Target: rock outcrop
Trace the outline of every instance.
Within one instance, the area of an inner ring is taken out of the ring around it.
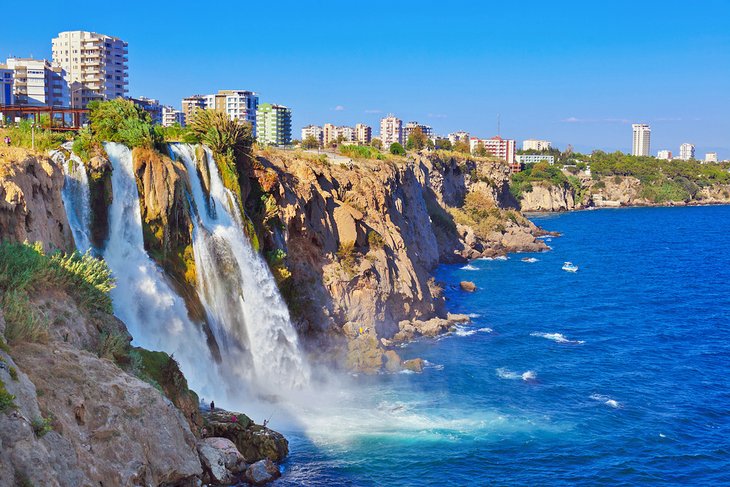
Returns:
[[[520,207],[522,211],[531,212],[549,212],[566,211],[576,209],[575,195],[573,189],[567,185],[558,186],[547,183],[531,183],[532,188],[531,191],[526,191],[522,196],[520,203]]]
[[[205,433],[205,437],[214,437],[225,438],[233,442],[247,463],[253,463],[263,459],[268,459],[274,462],[281,462],[288,454],[288,442],[281,434],[263,426],[256,424],[245,414],[217,409],[203,413]]]
[[[247,468],[245,460],[233,442],[225,438],[208,437],[203,439],[198,442],[197,449],[200,456],[203,468],[203,482],[207,483],[227,485],[231,485],[238,482]]]
[[[72,233],[67,219],[61,196],[64,180],[63,170],[58,164],[46,156],[19,149],[2,147],[0,151],[0,240],[43,242],[46,251],[58,250],[71,251],[75,249]]]

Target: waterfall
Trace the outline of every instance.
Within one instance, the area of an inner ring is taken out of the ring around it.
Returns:
[[[51,151],[51,156],[62,168],[65,176],[65,180],[62,195],[63,204],[66,210],[67,218],[72,231],[77,250],[83,253],[89,251],[92,247],[90,233],[90,220],[91,214],[88,178],[85,166],[78,156],[73,154],[67,159],[63,151]],[[67,151],[71,152],[71,144],[67,143],[62,146]]]
[[[138,191],[133,166],[131,151],[123,145],[115,143],[106,143],[105,148],[113,167],[112,178],[113,202],[109,210],[110,234],[103,256],[116,279],[116,287],[112,291],[114,314],[126,324],[134,339],[135,344],[151,350],[161,350],[174,355],[189,382],[190,387],[205,397],[212,397],[222,404],[229,395],[225,380],[221,377],[206,343],[206,338],[200,326],[191,321],[184,302],[169,285],[162,270],[153,262],[144,249],[142,225]]]
[[[287,307],[280,295],[275,280],[263,258],[256,252],[244,234],[240,211],[232,193],[224,187],[218,168],[210,151],[206,150],[204,161],[196,161],[207,166],[210,181],[208,194],[204,190],[196,162],[195,149],[190,145],[176,144],[171,146],[172,153],[185,164],[190,180],[194,217],[193,243],[199,294],[207,313],[211,328],[221,349],[224,368],[238,377],[272,392],[301,387],[309,382],[310,371],[301,351],[297,334],[292,325]]]

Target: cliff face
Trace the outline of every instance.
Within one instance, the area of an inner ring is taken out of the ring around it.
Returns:
[[[522,196],[520,204],[522,211],[533,212],[543,212],[564,211],[576,209],[575,195],[572,188],[563,186],[557,186],[546,183],[532,183],[532,190],[525,192]]]
[[[390,339],[399,332],[401,322],[427,320],[443,314],[441,289],[430,277],[430,271],[441,261],[454,261],[517,250],[541,250],[544,245],[534,237],[540,232],[516,211],[502,207],[512,202],[508,190],[508,171],[496,164],[424,154],[409,160],[387,161],[359,160],[346,164],[332,163],[324,156],[270,150],[259,154],[254,186],[264,189],[254,194],[259,200],[268,201],[266,221],[275,222],[264,226],[262,242],[269,253],[283,253],[282,271],[281,288],[301,331],[315,338],[325,331],[350,341],[350,347],[369,349],[376,368],[386,360],[379,345],[383,339]],[[478,224],[478,217],[465,210],[475,194],[485,201],[495,225],[472,228],[468,223]]]
[[[64,183],[63,171],[56,163],[46,156],[34,155],[19,149],[2,147],[0,151],[0,240],[43,242],[46,250],[59,249],[71,252],[75,247],[60,193]]]

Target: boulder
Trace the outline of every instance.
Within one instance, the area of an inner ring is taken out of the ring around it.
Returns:
[[[403,362],[403,368],[414,372],[421,373],[425,365],[425,361],[420,358],[413,359],[407,360]]]
[[[366,333],[348,341],[348,350],[346,360],[346,366],[349,370],[371,374],[377,373],[382,369],[384,357],[384,351],[376,337],[375,333]]]
[[[245,480],[254,485],[262,485],[272,481],[280,477],[281,475],[278,467],[269,459],[264,459],[255,463],[248,468],[245,473]]]
[[[216,411],[202,413],[207,437],[220,437],[229,439],[233,442],[247,463],[253,463],[267,458],[275,462],[282,461],[288,454],[288,443],[284,436],[277,432],[263,426],[256,424],[244,414],[216,409]]]
[[[460,288],[465,291],[468,292],[473,292],[476,290],[476,286],[473,282],[469,281],[461,281],[460,284]]]
[[[385,368],[387,372],[393,373],[397,372],[401,370],[401,360],[399,356],[394,350],[389,350],[384,353],[385,363]]]
[[[243,456],[238,450],[235,444],[227,438],[215,437],[208,437],[199,441],[197,445],[197,450],[203,467],[204,475],[204,482],[228,485],[236,483],[240,478],[241,474],[246,470],[247,465]]]
[[[471,319],[468,315],[462,314],[448,313],[447,316],[447,320],[453,323],[467,323],[471,321]]]

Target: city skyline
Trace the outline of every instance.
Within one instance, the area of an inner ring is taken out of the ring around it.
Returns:
[[[432,126],[437,135],[464,130],[483,138],[497,135],[497,116],[501,119],[500,135],[518,140],[546,138],[562,149],[571,143],[579,152],[594,149],[631,153],[631,123],[643,122],[652,126],[652,148],[678,150],[680,144],[691,140],[699,154],[716,151],[721,159],[730,158],[729,122],[730,100],[723,80],[730,71],[730,36],[721,24],[730,9],[724,2],[710,1],[687,11],[677,2],[645,2],[626,15],[628,2],[618,1],[609,6],[587,7],[575,1],[552,7],[529,1],[523,15],[516,7],[486,8],[474,3],[453,11],[425,2],[414,5],[396,5],[377,27],[342,21],[352,6],[313,7],[287,2],[276,7],[255,5],[246,8],[246,15],[262,21],[251,23],[244,38],[238,30],[203,27],[188,36],[160,36],[161,21],[156,29],[139,21],[134,8],[120,10],[84,2],[57,15],[39,18],[33,30],[12,25],[0,32],[0,60],[11,55],[51,59],[50,39],[67,30],[90,30],[122,38],[129,43],[129,96],[154,98],[179,109],[181,98],[198,93],[214,93],[221,89],[243,89],[258,92],[262,102],[280,103],[293,108],[293,131],[310,124],[353,125],[362,121],[375,128],[386,113]],[[165,24],[189,25],[195,15],[191,9],[144,4],[148,18],[165,18]],[[267,32],[267,19],[275,19],[283,29],[265,45],[245,40],[259,38]],[[670,26],[680,21],[697,26],[678,37]],[[403,40],[417,35],[422,43],[391,42],[390,31]],[[631,16],[643,17],[645,29],[635,30]],[[357,44],[328,42],[343,36]],[[373,2],[371,9],[378,12],[380,2]],[[697,70],[681,69],[688,63]],[[449,35],[432,36],[439,31]]]

